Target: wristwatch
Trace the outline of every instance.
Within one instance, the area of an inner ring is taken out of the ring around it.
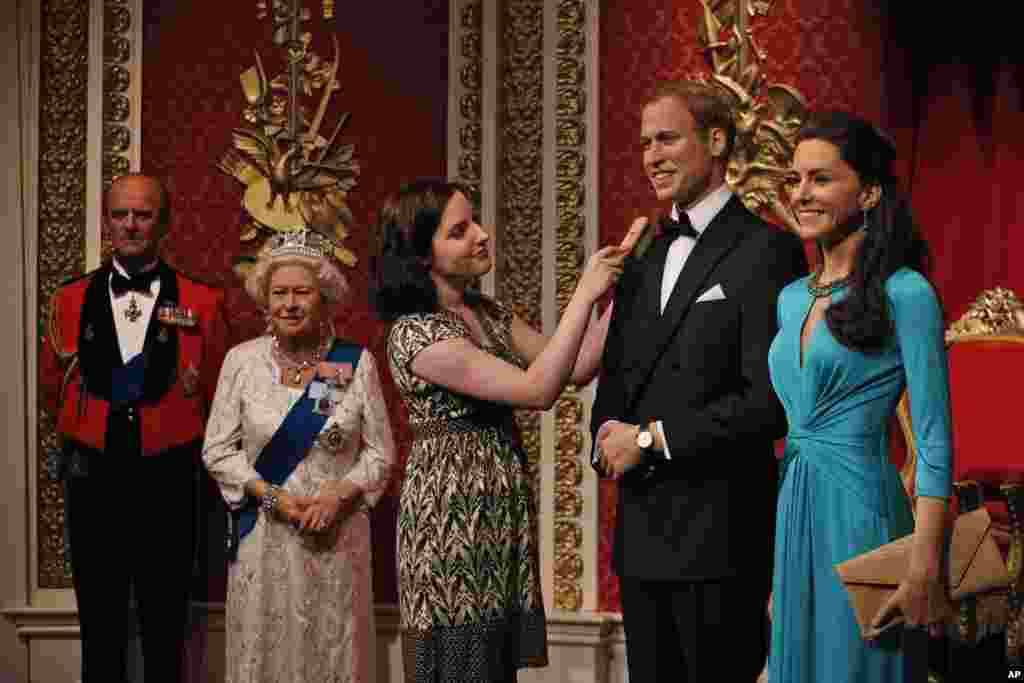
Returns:
[[[654,435],[647,426],[641,426],[636,437],[636,444],[640,449],[644,460],[648,461],[657,454],[654,448]]]

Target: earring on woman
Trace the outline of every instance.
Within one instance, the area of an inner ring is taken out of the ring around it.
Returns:
[[[859,229],[861,231],[866,233],[869,229],[868,208],[862,208],[863,216],[863,220],[862,224]]]

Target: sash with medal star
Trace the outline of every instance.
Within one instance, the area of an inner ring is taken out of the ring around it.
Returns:
[[[284,483],[307,454],[326,423],[329,411],[321,409],[324,401],[333,402],[330,395],[332,388],[315,378],[306,388],[257,458],[254,467],[259,474],[268,484],[279,485]],[[255,527],[260,507],[258,501],[250,497],[241,509],[229,515],[228,546],[228,555],[230,562],[236,560],[239,544]],[[361,346],[339,342],[335,340],[325,359],[329,363],[347,363],[354,370],[363,351]]]

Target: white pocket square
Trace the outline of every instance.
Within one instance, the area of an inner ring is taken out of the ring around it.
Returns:
[[[707,290],[697,298],[696,303],[706,302],[720,300],[727,298],[720,284],[716,284],[715,286]]]

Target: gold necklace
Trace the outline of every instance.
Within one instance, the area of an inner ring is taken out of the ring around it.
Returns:
[[[812,277],[807,280],[807,288],[814,299],[831,296],[836,291],[847,286],[852,278],[852,274],[823,285],[817,283],[821,275],[821,271],[816,271]]]

